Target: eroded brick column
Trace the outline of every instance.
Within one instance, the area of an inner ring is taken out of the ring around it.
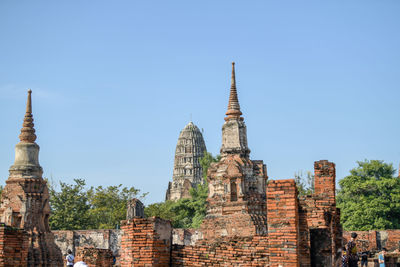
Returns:
[[[285,266],[286,267],[295,267],[299,266],[299,225],[297,189],[294,180],[276,180],[274,181],[269,181],[267,189],[267,209],[268,235],[269,243],[270,261],[271,267]]]
[[[314,166],[315,180],[314,179],[315,193],[317,195],[324,195],[328,201],[332,204],[336,203],[335,200],[335,180],[336,176],[335,169],[335,164],[326,160],[322,160],[314,162]]]

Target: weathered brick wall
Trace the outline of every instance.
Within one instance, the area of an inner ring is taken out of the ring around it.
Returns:
[[[55,238],[55,243],[61,250],[64,256],[69,248],[74,252],[76,247],[81,247],[105,249],[110,249],[115,257],[119,257],[120,246],[121,240],[121,230],[113,229],[100,229],[96,230],[59,230],[53,231]]]
[[[269,182],[267,189],[267,211],[268,233],[270,260],[270,267],[279,266],[299,266],[299,225],[297,189],[294,180],[275,180]]]
[[[5,225],[4,223],[0,223],[0,266],[3,267],[23,266],[27,266],[28,252],[28,238],[27,234],[24,230],[20,229],[13,228]]]
[[[269,261],[268,246],[268,239],[264,236],[255,236],[252,237],[223,238],[216,242],[210,244],[206,241],[200,241],[194,246],[173,245],[172,250],[172,266],[268,266]]]
[[[121,243],[121,266],[169,266],[171,255],[172,229],[170,221],[168,221],[155,217],[150,218],[136,218],[126,221],[122,221],[121,229],[123,231]]]
[[[343,236],[344,242],[347,243],[351,236],[350,236],[352,232],[358,233],[356,239],[358,250],[361,251],[365,250],[372,251],[378,251],[384,247],[390,251],[395,251],[393,250],[400,249],[400,230],[394,229],[392,230],[381,230],[377,231],[373,230],[368,231],[344,231]]]
[[[82,247],[77,247],[75,251],[75,262],[83,261],[84,262],[90,267],[112,267],[113,257],[111,250],[107,249],[90,248]]]

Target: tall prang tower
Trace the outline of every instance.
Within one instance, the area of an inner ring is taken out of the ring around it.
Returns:
[[[175,154],[173,174],[173,181],[169,182],[166,194],[166,200],[177,200],[183,198],[190,198],[189,189],[203,183],[203,175],[202,168],[200,164],[200,160],[204,155],[206,148],[202,133],[197,126],[192,123],[194,122],[190,122],[181,130],[176,147]]]
[[[250,160],[250,150],[247,143],[247,132],[240,108],[236,87],[235,68],[235,63],[232,63],[232,72],[230,93],[228,106],[224,123],[222,129],[222,133],[221,160],[216,163],[212,163],[208,170],[207,177],[209,189],[209,194],[207,200],[207,213],[201,228],[205,239],[214,239],[223,237],[265,235],[267,234],[266,207],[266,192],[267,174],[266,167],[261,160]]]
[[[28,266],[62,266],[63,264],[61,252],[54,242],[54,237],[49,228],[49,218],[50,214],[49,195],[48,188],[46,182],[42,177],[43,171],[39,163],[39,146],[35,143],[36,137],[33,121],[32,110],[31,91],[29,89],[25,116],[23,123],[23,127],[19,136],[20,141],[15,148],[15,159],[14,163],[9,170],[9,177],[6,181],[6,185],[1,195],[0,210],[0,221],[10,226],[23,229],[27,232],[29,241],[28,256]]]

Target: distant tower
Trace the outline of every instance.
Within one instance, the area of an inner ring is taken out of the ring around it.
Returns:
[[[55,244],[53,235],[50,231],[49,224],[50,209],[48,188],[46,182],[42,177],[43,170],[39,163],[39,146],[35,143],[36,137],[33,121],[32,110],[31,91],[29,89],[25,116],[23,123],[23,127],[19,136],[20,141],[15,148],[15,159],[14,163],[9,170],[9,177],[6,181],[6,185],[1,195],[0,210],[0,221],[10,226],[23,229],[29,234],[28,262],[28,266],[62,266],[62,256],[61,252]]]
[[[166,200],[177,200],[183,198],[190,198],[189,189],[203,183],[202,169],[200,164],[200,160],[206,151],[205,143],[201,132],[198,127],[191,122],[189,122],[180,133],[176,147],[174,164],[173,175],[173,182],[169,182],[168,188],[166,194]]]

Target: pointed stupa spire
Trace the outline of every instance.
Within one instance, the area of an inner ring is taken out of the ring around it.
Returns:
[[[32,112],[32,105],[31,96],[32,90],[28,89],[28,96],[27,100],[26,111],[23,123],[23,128],[21,129],[21,133],[19,136],[21,142],[28,143],[34,143],[36,139],[35,131],[34,126]]]
[[[231,85],[230,94],[229,98],[228,109],[226,113],[227,117],[224,119],[227,120],[231,118],[240,118],[240,115],[242,115],[242,112],[240,111],[240,107],[238,99],[236,86],[235,71],[235,62],[232,62],[232,70]]]

